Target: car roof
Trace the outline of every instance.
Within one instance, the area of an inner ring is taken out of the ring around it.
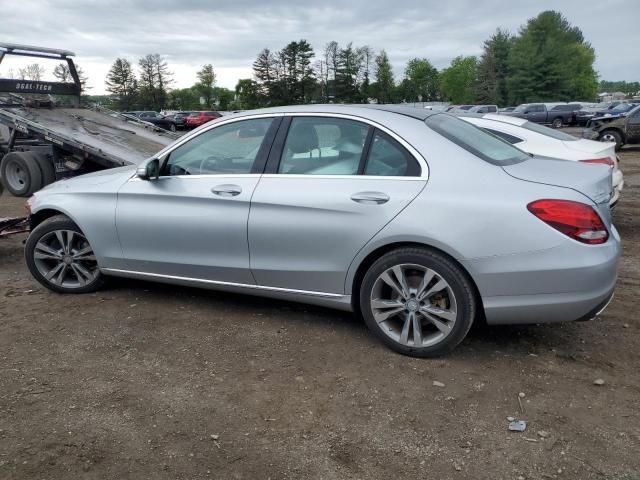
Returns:
[[[312,105],[301,105],[274,107],[240,112],[232,116],[242,116],[275,113],[316,113],[339,114],[347,114],[369,118],[375,115],[375,111],[381,111],[401,115],[423,121],[432,116],[439,115],[443,115],[443,112],[435,112],[428,109],[397,105],[361,104],[363,105],[351,104],[316,104]]]

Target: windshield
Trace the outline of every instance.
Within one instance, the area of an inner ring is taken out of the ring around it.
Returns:
[[[566,141],[574,141],[578,140],[578,138],[558,130],[547,127],[542,125],[527,121],[520,126],[526,129],[546,136],[552,138],[559,140]]]
[[[195,113],[191,113],[187,116],[192,117],[196,117],[200,116],[200,113],[198,112],[193,112]]]
[[[621,112],[625,112],[631,109],[635,105],[629,104],[620,104],[609,110],[612,113]]]
[[[495,165],[509,165],[522,162],[530,156],[509,143],[495,136],[488,133],[477,127],[457,118],[444,114],[438,114],[427,118],[425,122],[430,128],[462,148],[484,160]]]
[[[513,111],[513,112],[522,113],[528,108],[530,104],[524,104],[517,106]]]

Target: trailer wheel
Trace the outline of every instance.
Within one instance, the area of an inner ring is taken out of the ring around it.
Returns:
[[[42,174],[39,166],[36,160],[29,155],[25,155],[24,152],[10,152],[4,156],[0,165],[0,175],[5,186],[13,195],[20,197],[27,197],[42,187]]]
[[[40,154],[34,151],[22,152],[27,157],[31,157],[36,163],[40,169],[42,176],[42,186],[41,188],[52,183],[56,181],[56,177],[55,170],[54,166],[48,155],[44,154]]]

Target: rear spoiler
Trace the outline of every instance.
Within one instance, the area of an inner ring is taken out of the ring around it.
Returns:
[[[56,82],[29,80],[10,79],[0,78],[0,92],[19,94],[44,94],[77,96],[79,100],[81,92],[81,83],[74,63],[71,57],[76,55],[72,52],[63,50],[7,43],[0,43],[0,65],[5,56],[9,55],[50,59],[66,61],[73,83]]]

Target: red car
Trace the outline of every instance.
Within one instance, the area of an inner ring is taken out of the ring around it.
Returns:
[[[206,111],[202,112],[193,112],[186,118],[185,123],[185,128],[194,128],[202,125],[210,121],[221,117],[222,116],[219,112],[211,111]]]

